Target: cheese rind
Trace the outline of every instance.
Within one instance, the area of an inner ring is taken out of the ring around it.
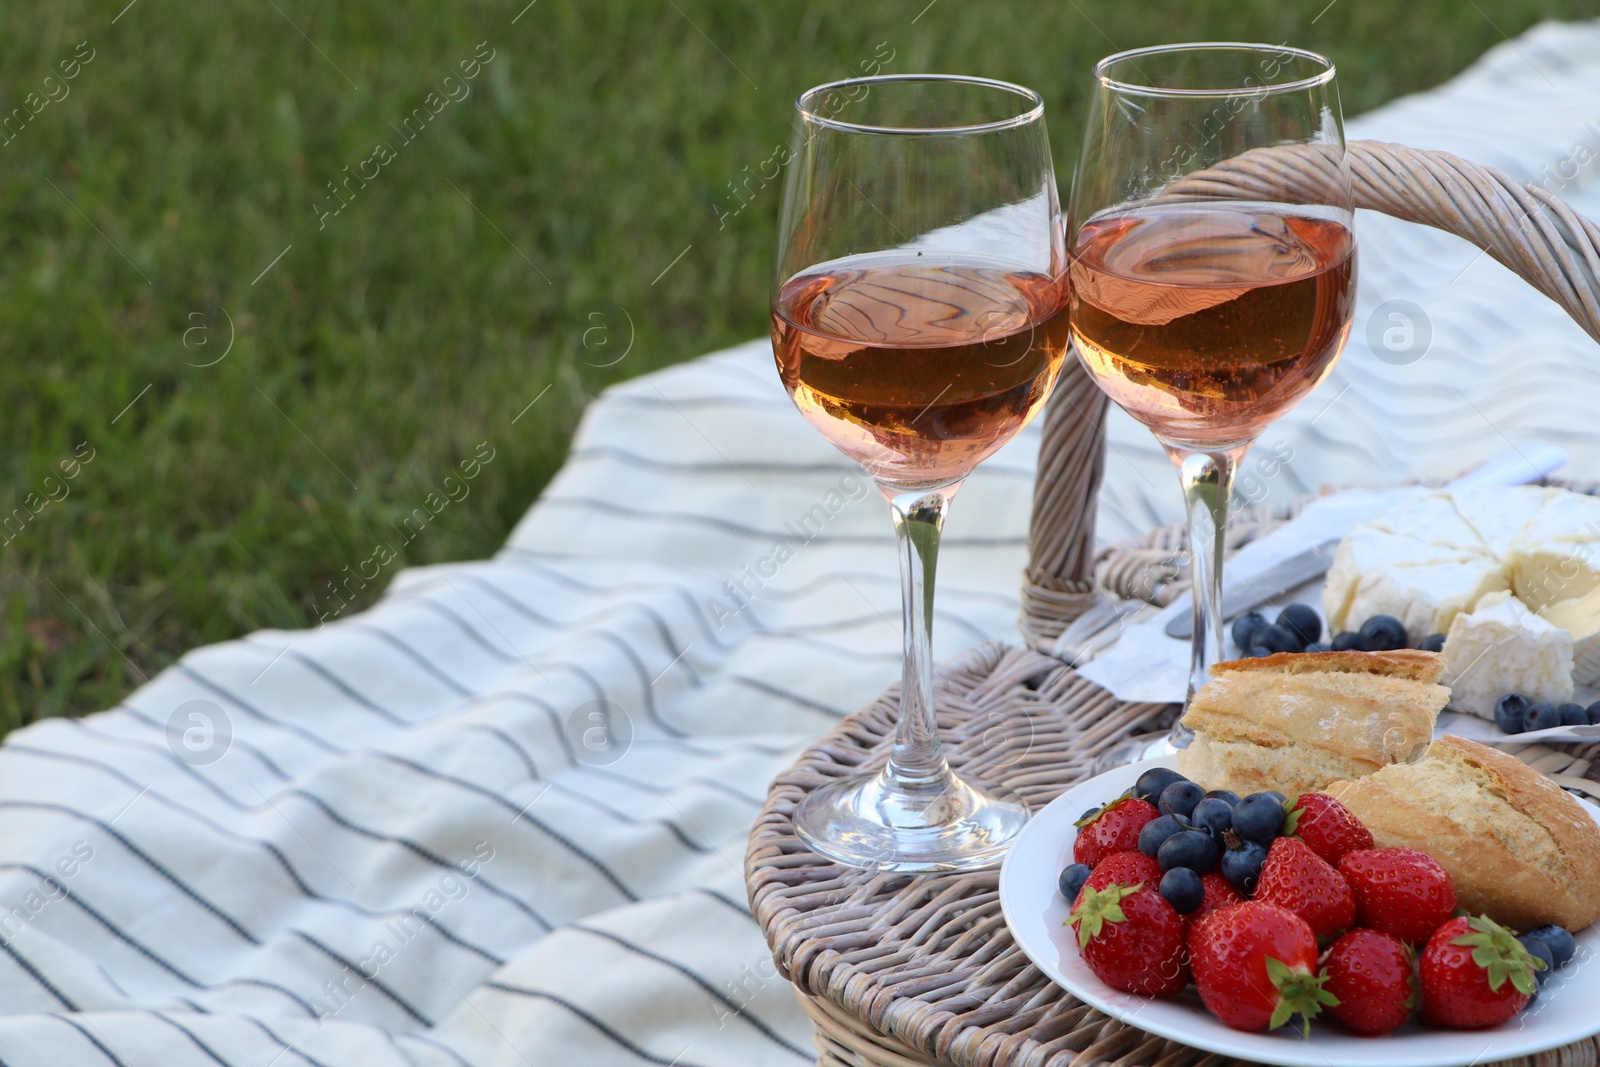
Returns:
[[[1506,694],[1519,693],[1531,701],[1568,702],[1574,696],[1572,635],[1533,613],[1508,591],[1486,594],[1472,612],[1458,615],[1449,629],[1444,647],[1444,670],[1440,681],[1451,688],[1450,707],[1492,720],[1496,703]]]

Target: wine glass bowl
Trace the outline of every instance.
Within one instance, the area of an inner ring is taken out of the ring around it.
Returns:
[[[1086,371],[1119,407],[1151,429],[1178,469],[1186,496],[1195,621],[1189,696],[1204,683],[1224,648],[1220,607],[1221,552],[1234,468],[1265,428],[1304,399],[1330,374],[1348,336],[1355,294],[1356,260],[1352,202],[1334,65],[1323,56],[1284,46],[1223,43],[1161,46],[1111,55],[1096,65],[1094,98],[1070,204],[1071,336]],[[1263,180],[1252,184],[1226,181],[1227,168],[1251,161],[1270,174],[1272,152],[1317,152],[1324,180],[1310,188]]]
[[[894,75],[830,83],[800,96],[792,165],[786,181],[771,313],[772,346],[781,380],[803,417],[842,452],[862,465],[885,496],[898,534],[905,644],[900,713],[894,743],[882,770],[832,783],[809,794],[794,814],[797,835],[822,855],[857,867],[905,871],[973,869],[995,863],[1028,816],[1027,804],[1005,788],[960,780],[943,757],[934,716],[930,643],[935,563],[945,511],[967,474],[1019,432],[1044,404],[1066,358],[1069,336],[1065,239],[1039,95],[1011,83],[942,75]]]

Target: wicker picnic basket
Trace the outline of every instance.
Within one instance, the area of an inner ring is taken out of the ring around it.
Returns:
[[[812,854],[794,835],[790,815],[807,791],[884,759],[893,734],[898,692],[892,688],[865,710],[845,720],[774,781],[749,843],[745,870],[750,900],[776,961],[814,1023],[821,1067],[1085,1067],[1183,1067],[1233,1062],[1150,1034],[1094,1010],[1050,982],[1014,945],[1000,912],[997,871],[909,876],[855,871]],[[1047,653],[1066,627],[1106,594],[1162,604],[1182,589],[1183,531],[1176,526],[1097,555],[1093,538],[1096,498],[1103,472],[1105,396],[1070,359],[1045,415],[1030,534],[1031,559],[1023,579],[1021,629],[1029,648],[983,645],[942,666],[936,707],[950,762],[959,772],[1011,786],[1038,808],[1092,773],[1097,756],[1136,733],[1163,733],[1177,713],[1176,706],[1122,703]],[[1600,229],[1544,190],[1447,154],[1361,140],[1347,146],[1355,205],[1450,231],[1476,244],[1562,306],[1589,334],[1600,341]],[[1335,159],[1312,145],[1258,149],[1183,180],[1187,187],[1242,199],[1316,203],[1329,182],[1342,180]],[[1600,792],[1587,773],[1600,745],[1561,749],[1529,745],[1517,754],[1567,785]],[[1542,1067],[1592,1067],[1600,1061],[1600,1043],[1591,1039],[1510,1063]],[[1231,549],[1290,517],[1291,508],[1245,512],[1231,522],[1225,541]]]

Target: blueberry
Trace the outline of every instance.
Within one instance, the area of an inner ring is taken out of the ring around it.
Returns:
[[[1437,633],[1428,636],[1420,643],[1419,648],[1424,651],[1428,651],[1438,653],[1443,651],[1446,635]]]
[[[1587,712],[1584,706],[1573,702],[1560,704],[1557,709],[1560,714],[1562,726],[1569,726],[1587,725],[1588,721]]]
[[[1301,652],[1305,644],[1297,634],[1281,626],[1269,623],[1256,629],[1251,636],[1252,647],[1260,647],[1269,649],[1273,652]]]
[[[1239,803],[1240,799],[1239,795],[1231,791],[1222,789],[1208,791],[1205,795],[1205,799],[1221,799],[1227,802],[1231,808]]]
[[[1147,856],[1156,857],[1161,846],[1166,840],[1174,835],[1192,828],[1188,820],[1172,815],[1162,815],[1145,825],[1141,831],[1138,840],[1139,850]]]
[[[1272,797],[1281,805],[1287,804],[1287,797],[1281,791],[1273,790],[1261,791],[1261,795]]]
[[[1227,850],[1222,856],[1220,862],[1222,875],[1237,891],[1248,897],[1254,892],[1268,851],[1266,845],[1253,841],[1245,841],[1240,848]]]
[[[1331,646],[1332,651],[1340,652],[1345,651],[1358,651],[1363,649],[1360,634],[1348,631],[1339,634],[1332,639]]]
[[[1550,944],[1542,938],[1526,935],[1517,938],[1518,942],[1532,955],[1543,962],[1545,968],[1535,971],[1535,979],[1541,983],[1547,979],[1556,966]]]
[[[1321,618],[1313,608],[1303,603],[1293,603],[1284,608],[1279,614],[1276,620],[1276,625],[1295,634],[1303,645],[1319,641],[1323,630]]]
[[[1576,945],[1572,934],[1563,927],[1555,925],[1546,925],[1530,931],[1528,937],[1541,939],[1549,947],[1556,967],[1564,967],[1576,954]]]
[[[1526,728],[1526,716],[1530,703],[1527,698],[1519,694],[1507,694],[1497,702],[1494,714],[1496,723],[1502,731],[1508,734],[1522,733]]]
[[[1073,902],[1092,872],[1092,868],[1085,864],[1079,863],[1074,863],[1063,869],[1058,877],[1058,887],[1061,894],[1069,903]]]
[[[1283,801],[1278,795],[1271,793],[1256,793],[1244,798],[1232,811],[1232,831],[1242,839],[1262,843],[1270,842],[1279,835],[1284,821]]]
[[[1136,781],[1133,792],[1136,797],[1155,804],[1164,790],[1173,783],[1187,780],[1184,776],[1172,769],[1157,767],[1143,772]]]
[[[1100,814],[1102,809],[1098,805],[1087,809],[1082,813],[1077,821],[1077,825],[1082,826],[1087,824]]]
[[[1171,783],[1162,792],[1157,806],[1162,814],[1175,814],[1189,818],[1199,802],[1204,796],[1205,789],[1197,783],[1189,781]]]
[[[1537,702],[1530,705],[1525,716],[1526,729],[1530,731],[1559,727],[1562,723],[1562,716],[1560,710],[1553,704],[1546,702]]]
[[[1233,807],[1226,799],[1215,797],[1207,797],[1199,802],[1192,811],[1191,820],[1196,827],[1210,832],[1217,841],[1221,841],[1223,833],[1231,828],[1232,822]]]
[[[1304,652],[1309,653],[1320,653],[1332,651],[1331,645],[1321,642],[1315,642],[1305,647]]]
[[[1170,837],[1160,847],[1156,857],[1163,871],[1181,867],[1188,868],[1198,874],[1204,874],[1216,868],[1220,849],[1210,834],[1200,830],[1185,830]]]
[[[1590,725],[1600,725],[1600,700],[1586,708],[1587,722]]]
[[[1264,658],[1275,654],[1275,650],[1261,645],[1251,645],[1245,652],[1245,658]]]
[[[1380,614],[1369,618],[1361,627],[1359,633],[1362,651],[1384,651],[1408,648],[1409,640],[1403,624],[1393,616]]]
[[[1237,647],[1243,650],[1248,648],[1252,642],[1251,637],[1258,628],[1266,624],[1266,620],[1260,612],[1252,611],[1236,618],[1232,624],[1231,633],[1233,640]]]
[[[1199,874],[1187,868],[1175,867],[1164,874],[1160,882],[1159,891],[1179,914],[1187,914],[1197,911],[1204,903],[1204,885]]]

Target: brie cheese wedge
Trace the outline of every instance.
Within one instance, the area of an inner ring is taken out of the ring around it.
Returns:
[[[1471,613],[1457,614],[1448,631],[1444,647],[1444,670],[1439,681],[1451,689],[1450,707],[1492,720],[1497,702],[1505,694],[1518,693],[1535,702],[1565,703],[1574,696],[1572,635],[1535,614],[1507,590],[1485,595]]]

